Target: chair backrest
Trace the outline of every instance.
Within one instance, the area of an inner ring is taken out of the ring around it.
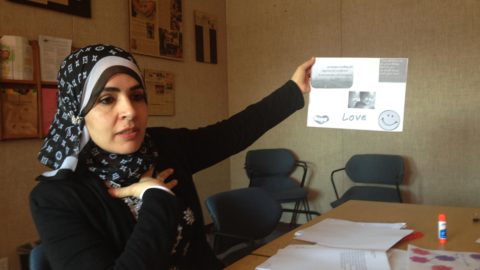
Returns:
[[[51,268],[49,264],[45,255],[44,245],[40,244],[36,245],[31,251],[29,257],[29,270],[50,270]]]
[[[206,205],[214,224],[215,232],[221,235],[229,236],[240,239],[244,242],[262,239],[274,231],[280,219],[281,213],[281,207],[279,203],[270,196],[267,192],[260,188],[242,188],[215,194],[207,198]],[[221,252],[229,248],[228,244],[224,245],[220,243],[221,247],[216,250]],[[230,247],[239,242],[237,241],[230,245]]]
[[[404,175],[404,161],[402,157],[398,155],[374,154],[359,154],[351,157],[348,161],[345,167],[345,170],[350,179],[355,182],[377,184],[399,185],[403,181]]]
[[[245,169],[249,178],[260,177],[265,177],[277,175],[283,175],[287,176],[295,170],[296,158],[290,150],[281,148],[275,149],[265,149],[251,150],[247,152],[246,156],[245,165]]]

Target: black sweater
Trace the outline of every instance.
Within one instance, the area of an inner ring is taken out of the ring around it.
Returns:
[[[173,179],[178,179],[178,184],[173,188],[174,196],[162,190],[150,189],[144,194],[142,207],[136,221],[124,201],[110,197],[103,183],[81,166],[69,177],[65,177],[59,180],[41,180],[30,194],[31,211],[41,240],[45,246],[48,259],[54,269],[82,270],[113,269],[149,270],[160,269],[197,269],[201,270],[222,269],[221,263],[215,257],[206,240],[200,202],[193,180],[192,175],[245,149],[264,133],[296,111],[304,106],[303,96],[294,82],[290,81],[265,98],[228,119],[206,127],[191,130],[187,129],[151,128],[147,129],[160,153],[155,165],[158,171],[168,168],[174,168]]]

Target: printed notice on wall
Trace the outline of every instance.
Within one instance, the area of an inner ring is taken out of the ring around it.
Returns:
[[[145,82],[147,90],[148,104],[148,111],[149,115],[174,115],[175,109],[175,103],[174,74],[169,72],[154,70],[147,69],[144,71],[145,77]]]
[[[311,90],[309,100],[307,126],[311,127],[368,130],[392,132],[403,132],[405,98],[408,62],[408,58],[316,58],[311,75]]]
[[[68,39],[53,37],[49,36],[39,35],[39,47],[40,53],[41,77],[41,81],[49,81],[56,82],[57,78],[58,71],[61,65],[65,58],[71,53],[72,47],[72,40]]]

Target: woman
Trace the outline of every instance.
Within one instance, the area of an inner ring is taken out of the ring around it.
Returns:
[[[304,105],[303,94],[309,91],[309,73],[314,60],[310,60],[298,67],[290,81],[270,95],[228,119],[204,128],[192,129],[147,128],[147,101],[143,79],[133,57],[127,52],[113,46],[98,44],[77,50],[65,59],[58,74],[59,90],[58,110],[49,133],[39,153],[39,160],[52,169],[38,177],[39,182],[30,195],[32,214],[42,242],[45,246],[48,260],[54,269],[150,269],[221,269],[222,265],[212,252],[206,240],[200,202],[193,182],[192,175],[246,148],[264,133]]]

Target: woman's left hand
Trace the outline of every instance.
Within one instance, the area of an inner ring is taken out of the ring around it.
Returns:
[[[173,173],[173,169],[169,168],[161,172],[154,178],[152,177],[153,173],[153,166],[151,169],[144,173],[138,182],[126,187],[118,188],[111,188],[107,191],[111,194],[110,195],[116,198],[120,198],[132,196],[135,197],[140,198],[144,191],[149,188],[155,186],[160,186],[169,190],[176,186],[178,182],[176,179],[169,181],[168,183],[164,183],[164,180],[170,176]]]
[[[313,56],[312,58],[308,60],[299,66],[297,68],[292,76],[291,80],[292,80],[297,84],[303,94],[310,92],[310,81],[311,69],[314,63],[315,63],[315,59]]]

